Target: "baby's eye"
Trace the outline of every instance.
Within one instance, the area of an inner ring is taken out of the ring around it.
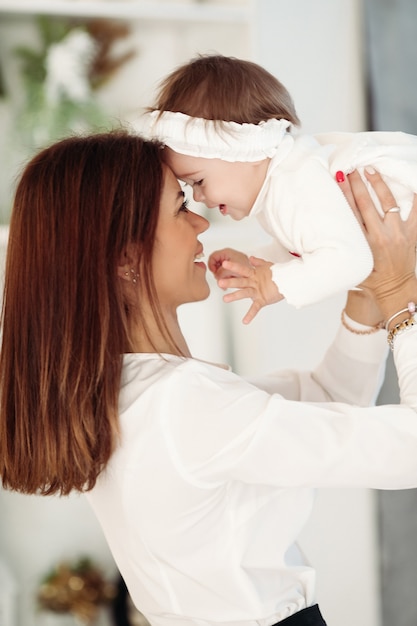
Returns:
[[[201,186],[203,184],[204,180],[205,179],[200,179],[202,180],[196,181],[195,182],[194,181],[193,186]]]

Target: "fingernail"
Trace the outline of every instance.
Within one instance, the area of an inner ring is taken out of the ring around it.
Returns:
[[[365,170],[368,174],[372,175],[376,173],[376,170],[371,166],[367,166],[366,165]]]
[[[335,177],[337,182],[339,183],[344,182],[345,178],[344,173],[341,171],[337,171]]]

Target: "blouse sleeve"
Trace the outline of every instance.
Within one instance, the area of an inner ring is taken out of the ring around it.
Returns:
[[[314,402],[331,401],[337,401],[364,406],[374,404],[384,379],[386,360],[388,353],[388,345],[386,339],[386,332],[382,330],[368,335],[360,335],[352,333],[341,325],[333,341],[319,365],[311,372],[307,371],[291,370],[278,371],[262,377],[251,377],[248,381],[271,394],[277,393],[288,399]]]
[[[178,367],[170,379],[164,397],[164,407],[161,427],[174,463],[186,479],[201,487],[220,485],[232,480],[281,487],[363,487],[387,489],[413,488],[417,486],[417,328],[412,328],[396,339],[395,356],[401,389],[401,404],[364,408],[336,402],[320,402],[312,403],[288,400],[277,394],[268,394],[231,373],[188,360]]]

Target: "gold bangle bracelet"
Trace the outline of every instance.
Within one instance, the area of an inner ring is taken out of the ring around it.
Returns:
[[[388,332],[390,330],[389,327],[390,322],[392,321],[401,314],[408,312],[409,312],[411,316],[416,312],[416,304],[413,302],[409,302],[407,306],[407,308],[402,309],[396,313],[395,313],[386,321],[385,328]]]
[[[384,328],[385,326],[385,321],[378,322],[378,324],[369,328],[365,330],[359,330],[355,329],[348,324],[345,318],[346,314],[346,310],[344,308],[341,313],[341,321],[343,326],[349,331],[354,334],[361,335],[367,335],[372,334]]]

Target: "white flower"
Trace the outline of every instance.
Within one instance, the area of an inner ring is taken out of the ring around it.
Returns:
[[[88,101],[91,91],[88,76],[88,72],[95,53],[95,43],[89,34],[80,29],[74,29],[60,42],[51,45],[46,56],[46,69],[45,92],[47,101],[51,104],[56,104],[64,97],[79,104]]]

